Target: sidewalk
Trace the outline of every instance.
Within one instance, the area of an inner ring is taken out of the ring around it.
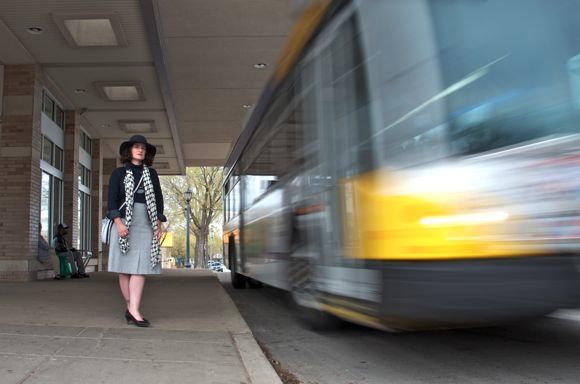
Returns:
[[[123,384],[174,383],[233,383],[276,384],[280,380],[260,349],[247,325],[214,274],[207,271],[167,270],[161,276],[149,277],[146,282],[142,311],[152,324],[151,328],[139,328],[125,323],[124,316],[125,306],[119,291],[115,274],[94,273],[87,279],[55,281],[49,280],[22,283],[0,282],[0,384],[16,384],[119,383]]]

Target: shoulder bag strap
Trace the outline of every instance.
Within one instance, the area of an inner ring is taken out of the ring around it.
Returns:
[[[143,180],[143,173],[140,178],[138,183],[133,191],[133,196],[141,184]],[[126,205],[126,201],[119,207],[119,211],[120,210]]]

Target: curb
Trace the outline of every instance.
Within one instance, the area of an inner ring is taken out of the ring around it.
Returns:
[[[254,384],[282,384],[282,382],[274,369],[266,358],[251,332],[245,333],[230,333],[251,383]]]

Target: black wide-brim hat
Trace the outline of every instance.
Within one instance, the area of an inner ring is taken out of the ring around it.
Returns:
[[[131,148],[134,144],[139,143],[145,144],[147,153],[151,155],[151,156],[155,156],[156,152],[156,147],[153,145],[148,143],[146,138],[144,136],[140,135],[133,135],[129,140],[124,142],[120,145],[119,152],[121,155],[125,149]]]

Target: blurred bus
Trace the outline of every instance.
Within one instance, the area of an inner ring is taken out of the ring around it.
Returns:
[[[290,291],[301,313],[311,324],[322,327],[336,317],[382,329],[413,329],[488,325],[537,316],[579,304],[580,174],[580,32],[578,0],[355,0],[312,2],[297,23],[284,54],[227,162],[224,190],[224,253],[235,288],[264,283]]]

